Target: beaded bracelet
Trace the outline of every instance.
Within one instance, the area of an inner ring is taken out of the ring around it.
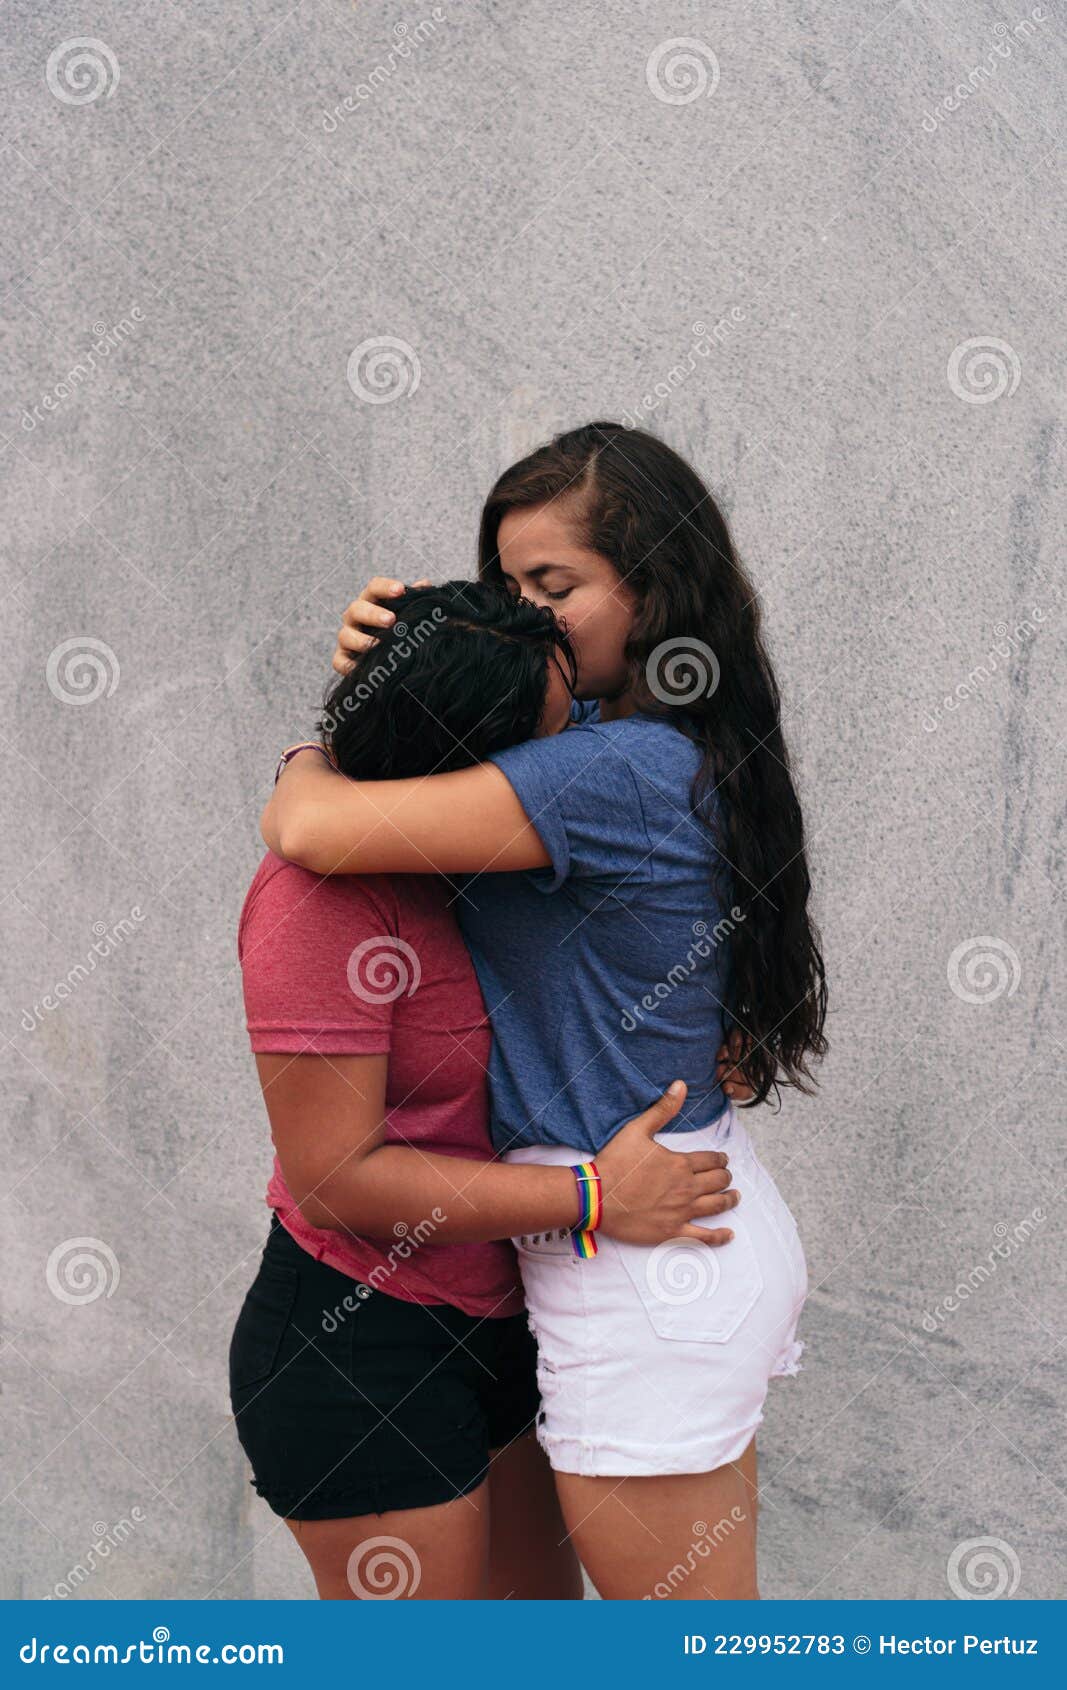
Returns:
[[[603,1208],[601,1177],[594,1160],[571,1166],[578,1185],[582,1208],[578,1223],[572,1230],[572,1244],[575,1256],[588,1260],[598,1252],[595,1230],[602,1224]]]

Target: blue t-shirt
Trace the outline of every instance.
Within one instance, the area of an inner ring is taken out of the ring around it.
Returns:
[[[690,815],[690,787],[701,757],[697,747],[669,723],[639,715],[603,724],[587,709],[562,734],[514,746],[490,758],[508,778],[551,858],[552,867],[521,873],[475,875],[466,880],[456,906],[495,1031],[490,1070],[493,1141],[497,1150],[548,1142],[596,1153],[627,1120],[651,1104],[675,1077],[688,1082],[687,1102],[668,1130],[693,1130],[714,1120],[726,1105],[714,1071],[722,1038],[728,931],[733,922],[721,889],[728,884],[706,827]]]

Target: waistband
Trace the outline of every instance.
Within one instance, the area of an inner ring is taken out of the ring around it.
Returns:
[[[654,1141],[668,1149],[684,1152],[691,1152],[710,1149],[738,1152],[749,1147],[751,1141],[732,1101],[718,1117],[704,1126],[687,1131],[663,1132],[654,1135]],[[578,1147],[545,1144],[519,1146],[502,1153],[501,1159],[507,1162],[535,1163],[547,1165],[571,1164],[589,1159],[589,1150]]]

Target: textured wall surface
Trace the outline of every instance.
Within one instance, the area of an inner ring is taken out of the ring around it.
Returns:
[[[1064,225],[1061,146],[1067,42],[1062,9],[970,1],[728,4],[454,0],[439,8],[280,0],[10,3],[3,9],[3,472],[5,581],[3,914],[4,1226],[1,1283],[5,1595],[292,1597],[311,1587],[289,1535],[252,1493],[227,1408],[225,1346],[265,1231],[268,1135],[244,1035],[235,957],[235,916],[260,849],[256,821],[280,746],[311,727],[340,611],[367,576],[471,573],[480,500],[503,465],[556,428],[607,414],[647,423],[693,460],[723,499],[763,596],[807,813],[832,987],[831,1048],[820,1095],[753,1120],[761,1150],[798,1214],[811,1266],[804,1373],[773,1391],[762,1439],[762,1584],[767,1595],[928,1598],[986,1587],[1033,1598],[1065,1594],[1062,1010],[1051,988],[1063,974],[1063,604]]]

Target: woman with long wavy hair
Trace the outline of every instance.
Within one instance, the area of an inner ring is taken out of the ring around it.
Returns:
[[[715,1063],[724,1035],[731,1041],[755,1103],[811,1081],[810,1061],[825,1052],[826,979],[809,903],[803,822],[781,728],[780,696],[761,633],[759,605],[716,503],[693,469],[656,437],[605,421],[567,432],[506,471],[488,496],[481,524],[479,573],[558,615],[577,655],[576,703],[566,732],[506,749],[474,767],[406,781],[349,782],[312,756],[287,767],[263,820],[269,845],[320,874],[437,872],[459,878],[458,912],[492,1019],[491,1100],[494,1147],[509,1160],[584,1168],[590,1199],[584,1227],[516,1237],[531,1328],[539,1341],[540,1440],[550,1458],[569,1534],[602,1597],[757,1597],[755,1438],[770,1378],[798,1369],[797,1321],[808,1288],[804,1255],[792,1217],[754,1148]],[[670,1074],[686,1081],[685,1105],[656,1141],[673,1149],[725,1149],[739,1196],[730,1243],[711,1253],[688,1240],[648,1248],[597,1236],[597,1157],[610,1132],[653,1100]],[[335,667],[389,628],[388,583],[375,581],[347,612]]]

